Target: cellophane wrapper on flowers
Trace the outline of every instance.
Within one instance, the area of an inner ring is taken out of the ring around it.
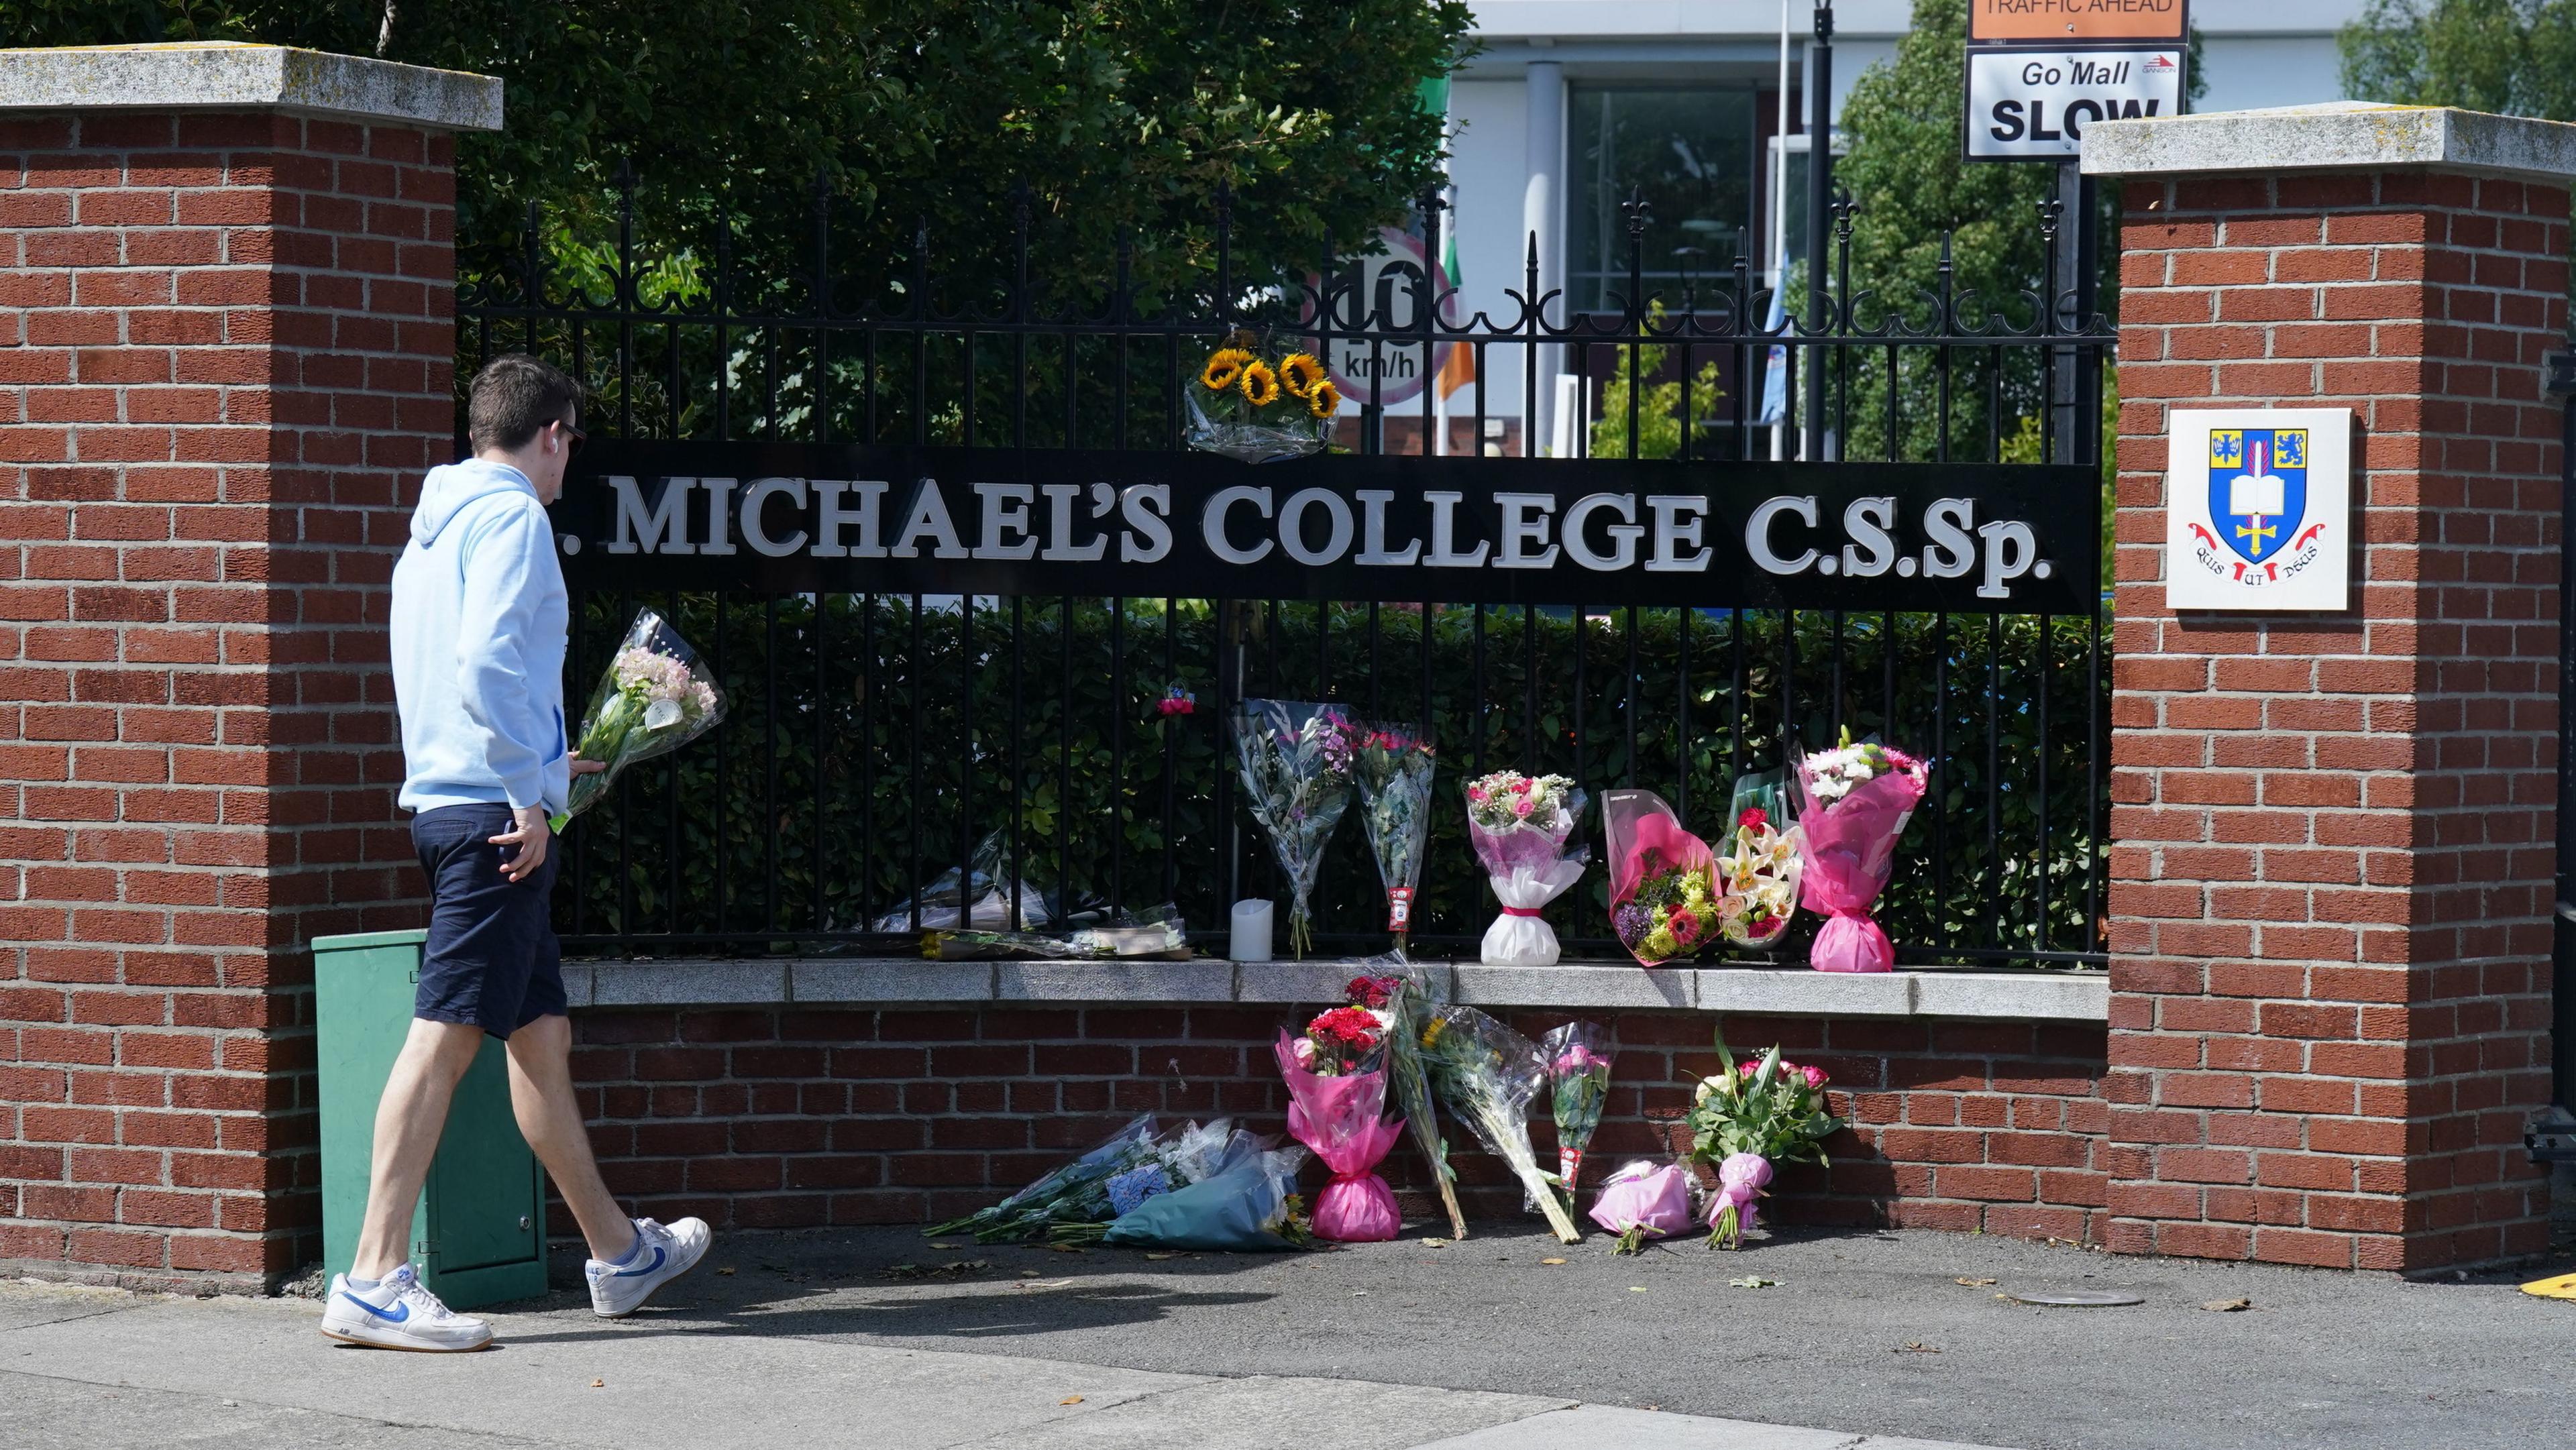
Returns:
[[[1716,861],[1721,894],[1716,906],[1721,936],[1730,944],[1758,949],[1779,944],[1794,914],[1802,868],[1797,827],[1779,830],[1762,807],[1746,807],[1738,813],[1726,850]]]
[[[1481,941],[1480,961],[1494,966],[1545,966],[1557,963],[1562,948],[1553,929],[1538,913],[1579,880],[1590,856],[1587,848],[1566,849],[1586,803],[1585,793],[1562,775],[1531,776],[1500,770],[1466,785],[1470,839],[1502,910]]]
[[[1423,1035],[1446,1002],[1445,973],[1438,977],[1392,953],[1364,960],[1346,990],[1352,1003],[1377,1011],[1386,1023],[1386,1072],[1407,1127],[1432,1172],[1434,1184],[1450,1221],[1452,1237],[1465,1238],[1466,1224],[1455,1194],[1455,1173],[1450,1164],[1421,1045]]]
[[[1051,1233],[1065,1225],[1106,1222],[1147,1198],[1182,1188],[1210,1176],[1241,1149],[1235,1140],[1251,1138],[1222,1118],[1204,1125],[1193,1123],[1157,1135],[1155,1120],[1149,1115],[1134,1119],[1096,1149],[1051,1172],[994,1206],[924,1231],[932,1236],[968,1231],[980,1242],[1019,1241]]]
[[[626,768],[677,749],[722,721],[728,703],[712,672],[662,615],[648,607],[639,609],[589,701],[576,747],[581,759],[603,763],[605,769],[572,777],[565,810],[551,819],[551,827],[558,831],[600,798]]]
[[[1348,718],[1336,706],[1249,698],[1233,712],[1231,724],[1247,806],[1265,832],[1292,892],[1289,936],[1292,953],[1301,958],[1311,947],[1310,899],[1326,842],[1350,802],[1356,737]]]
[[[1329,445],[1342,398],[1320,358],[1299,348],[1300,338],[1276,348],[1253,331],[1236,330],[1208,355],[1186,392],[1190,418],[1187,438],[1192,447],[1255,464],[1288,460],[1317,452]]]
[[[1713,1247],[1730,1249],[1741,1248],[1743,1232],[1758,1225],[1758,1200],[1775,1173],[1770,1161],[1756,1153],[1737,1153],[1722,1160],[1716,1172],[1720,1183],[1709,1204],[1708,1222],[1711,1229],[1710,1242]]]
[[[1683,830],[1672,808],[1652,791],[1618,789],[1604,796],[1604,836],[1610,855],[1609,907],[1613,933],[1643,967],[1656,967],[1691,958],[1718,937],[1720,896],[1715,855],[1703,841]]]
[[[1313,1234],[1295,1183],[1306,1150],[1294,1147],[1275,1149],[1256,1143],[1252,1151],[1233,1154],[1213,1175],[1150,1198],[1101,1227],[1094,1241],[1114,1246],[1227,1252],[1291,1250],[1308,1246]]]
[[[1305,1067],[1289,1033],[1282,1030],[1273,1050],[1291,1099],[1287,1120],[1289,1134],[1310,1149],[1334,1176],[1314,1199],[1312,1222],[1316,1237],[1343,1242],[1387,1242],[1397,1237],[1402,1221],[1392,1191],[1375,1170],[1403,1132],[1403,1123],[1383,1120],[1388,1085],[1385,1072],[1373,1069],[1326,1077]],[[1336,1010],[1367,1011],[1356,1007]]]
[[[1638,1253],[1645,1241],[1670,1237],[1688,1231],[1694,1220],[1692,1176],[1682,1164],[1635,1160],[1621,1166],[1603,1184],[1589,1215],[1598,1226],[1620,1237],[1615,1252]]]
[[[972,929],[927,930],[922,935],[923,956],[931,960],[1054,959],[1059,960],[1100,960],[1186,957],[1188,951],[1185,924],[1174,903],[1163,904],[1075,927],[1061,933]]]
[[[1361,803],[1362,821],[1388,897],[1388,929],[1395,937],[1399,951],[1410,929],[1412,905],[1419,886],[1430,823],[1435,760],[1432,744],[1411,727],[1366,722],[1360,726],[1353,772]]]
[[[1809,955],[1815,970],[1838,972],[1884,972],[1892,969],[1895,949],[1869,910],[1889,881],[1898,840],[1926,789],[1928,769],[1919,759],[1873,742],[1851,743],[1847,735],[1834,749],[1803,754],[1794,777],[1798,794],[1802,900],[1808,908],[1826,916]]]
[[[1538,1047],[1549,1076],[1552,1111],[1559,1147],[1559,1178],[1569,1203],[1573,1202],[1583,1157],[1603,1115],[1614,1053],[1610,1031],[1587,1020],[1560,1025],[1542,1038]]]
[[[1564,1243],[1578,1242],[1580,1236],[1557,1193],[1557,1180],[1539,1168],[1526,1129],[1531,1104],[1547,1080],[1546,1066],[1533,1042],[1477,1009],[1455,1004],[1441,1008],[1421,1037],[1423,1060],[1431,1081],[1453,1113],[1465,1121],[1483,1145],[1505,1163],[1523,1185],[1527,1205],[1537,1208]]]

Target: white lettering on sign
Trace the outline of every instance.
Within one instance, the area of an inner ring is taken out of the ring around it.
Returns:
[[[1170,559],[1185,527],[1212,560],[1239,567],[1283,560],[1304,568],[1556,570],[1566,563],[1592,573],[1703,574],[1739,557],[1712,545],[1708,531],[1716,509],[1707,493],[1592,492],[1566,501],[1551,491],[1498,491],[1472,502],[1464,491],[1302,486],[1284,496],[1265,484],[1235,484],[1207,493],[1194,521],[1176,521],[1171,484],[956,482],[919,476],[898,495],[888,480],[650,478],[608,476],[603,553],[668,557],[746,552],[766,558],[1099,562],[1150,565]],[[1910,503],[1889,494],[1827,502],[1817,493],[1760,497],[1743,516],[1741,561],[1760,575],[1947,580],[1972,578],[1975,599],[2009,601],[2018,582],[2052,577],[2039,529],[2021,518],[1978,519],[1978,500],[1958,496]],[[2243,445],[2259,471],[2222,494],[2238,534],[2268,540],[2274,528],[2300,522],[2285,489],[2300,476],[2301,456],[2266,441]],[[2263,584],[2308,573],[2315,537],[2302,531]],[[2224,454],[2239,435],[2223,432],[2212,446]]]
[[[2083,128],[2093,121],[2177,116],[2181,109],[2185,55],[2182,49],[2047,51],[2018,48],[1968,50],[1965,153],[1970,160],[2072,160],[2079,155]]]

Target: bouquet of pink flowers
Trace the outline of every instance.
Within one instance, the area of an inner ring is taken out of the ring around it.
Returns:
[[[1570,1206],[1573,1200],[1582,1159],[1603,1115],[1613,1056],[1609,1031],[1589,1021],[1576,1021],[1551,1030],[1540,1042],[1540,1056],[1547,1065],[1553,1114],[1559,1146],[1559,1179]]]
[[[596,802],[627,767],[672,751],[720,723],[728,704],[714,677],[691,648],[659,614],[648,607],[640,609],[592,695],[578,738],[577,754],[584,760],[602,762],[605,770],[572,777],[566,809],[550,818],[550,829],[560,833],[570,820]]]
[[[1555,932],[1542,918],[1543,907],[1578,881],[1589,857],[1588,848],[1565,849],[1585,807],[1585,794],[1566,777],[1554,775],[1531,777],[1510,770],[1483,775],[1466,786],[1470,838],[1503,911],[1482,939],[1480,961],[1489,966],[1544,966],[1556,964],[1561,950]]]
[[[1801,800],[1799,821],[1802,898],[1807,907],[1827,916],[1811,950],[1811,965],[1823,972],[1884,972],[1893,968],[1893,945],[1868,911],[1891,878],[1894,849],[1927,784],[1927,766],[1917,758],[1873,742],[1851,743],[1846,730],[1837,748],[1805,754],[1793,778]]]
[[[1604,833],[1611,860],[1609,902],[1614,933],[1641,966],[1656,967],[1693,956],[1719,935],[1722,912],[1715,856],[1703,841],[1683,830],[1670,806],[1652,791],[1618,790],[1604,797]]]
[[[1720,1040],[1718,1050],[1726,1068],[1701,1080],[1686,1120],[1693,1133],[1692,1158],[1718,1165],[1721,1189],[1710,1210],[1713,1246],[1734,1247],[1753,1222],[1753,1201],[1779,1161],[1827,1160],[1820,1143],[1843,1125],[1830,1114],[1824,1089],[1829,1077],[1819,1068],[1788,1063],[1777,1046],[1736,1065]]]
[[[1334,1175],[1313,1203],[1313,1233],[1324,1239],[1348,1242],[1392,1241],[1400,1230],[1400,1215],[1390,1188],[1375,1170],[1405,1129],[1402,1121],[1383,1121],[1387,1089],[1386,1075],[1376,1068],[1327,1074],[1308,1065],[1343,1062],[1342,1021],[1327,1022],[1347,1014],[1371,1019],[1369,1010],[1353,1005],[1319,1015],[1304,1038],[1292,1039],[1283,1029],[1275,1045],[1275,1057],[1291,1097],[1287,1121],[1289,1134],[1315,1153]],[[1327,1030],[1328,1042],[1314,1042],[1319,1027]]]
[[[1619,1235],[1614,1254],[1641,1253],[1645,1240],[1671,1237],[1689,1228],[1693,1220],[1692,1179],[1681,1163],[1659,1165],[1641,1160],[1623,1165],[1606,1181],[1589,1215],[1604,1230]]]

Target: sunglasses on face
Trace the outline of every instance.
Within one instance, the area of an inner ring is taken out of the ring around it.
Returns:
[[[571,422],[559,420],[555,426],[559,427],[565,440],[567,458],[577,455],[587,437],[586,432]]]

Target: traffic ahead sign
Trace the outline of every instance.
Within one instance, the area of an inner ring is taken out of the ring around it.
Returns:
[[[1970,0],[1968,37],[1971,44],[2064,45],[2070,44],[2153,43],[2180,45],[2188,39],[2187,0]]]

